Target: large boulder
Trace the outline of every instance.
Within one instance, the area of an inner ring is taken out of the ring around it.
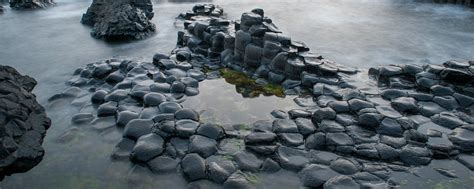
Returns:
[[[36,101],[35,95],[31,93],[37,83],[32,77],[20,75],[14,68],[7,66],[0,66],[0,148],[0,161],[2,162],[0,166],[0,181],[6,175],[21,172],[26,172],[35,166],[41,161],[44,154],[44,150],[42,144],[46,131],[51,126],[51,121],[46,115],[44,108]]]
[[[55,5],[54,1],[52,0],[10,0],[10,7],[13,9],[32,9],[45,8]]]
[[[155,32],[156,26],[150,21],[153,15],[151,2],[144,1],[144,3],[138,3],[129,4],[118,1],[106,3],[101,3],[94,1],[90,8],[88,9],[87,13],[83,15],[81,22],[84,24],[89,25],[94,27],[91,33],[91,35],[97,38],[110,39],[114,40],[121,39],[142,39],[150,35]]]

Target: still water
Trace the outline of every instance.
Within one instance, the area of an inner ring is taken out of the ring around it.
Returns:
[[[53,121],[53,125],[46,136],[44,144],[46,154],[43,161],[29,172],[8,177],[0,184],[2,188],[159,188],[166,186],[185,189],[187,185],[180,175],[152,175],[139,167],[134,167],[127,162],[116,162],[109,159],[114,146],[121,137],[121,131],[111,127],[111,121],[104,120],[93,127],[71,129],[70,118],[79,110],[72,108],[66,102],[48,105],[47,98],[65,89],[65,83],[70,77],[75,68],[84,66],[88,63],[116,56],[141,58],[149,62],[154,53],[168,53],[175,47],[176,33],[181,28],[174,26],[174,19],[179,13],[191,8],[193,4],[187,3],[175,3],[160,1],[155,4],[155,17],[152,21],[157,25],[158,32],[148,39],[125,43],[108,43],[89,37],[90,28],[79,23],[81,16],[89,5],[90,1],[57,0],[58,6],[46,10],[32,11],[14,11],[7,9],[0,17],[0,64],[10,65],[38,80],[39,84],[34,91],[40,103],[44,105]],[[223,6],[230,19],[237,19],[242,12],[258,7],[263,8],[266,12],[283,31],[294,39],[304,41],[313,51],[342,64],[363,68],[384,64],[427,63],[439,63],[451,59],[474,60],[474,12],[463,7],[414,3],[410,1],[370,0],[357,1],[345,0],[218,0],[213,2]],[[196,109],[223,124],[248,124],[257,120],[270,118],[270,112],[274,109],[288,110],[297,106],[291,97],[281,98],[273,97],[243,98],[236,90],[234,86],[221,79],[200,83],[200,95],[188,99],[184,105]],[[284,172],[279,175],[262,175],[262,187],[273,188],[284,188],[299,187],[299,182],[295,174]],[[423,186],[427,183],[402,174],[399,181],[410,180],[405,187],[416,187]],[[420,175],[430,178],[436,173],[421,170]],[[457,166],[457,162],[452,162],[445,166]],[[437,162],[437,166],[443,166],[447,163]],[[468,171],[464,176],[468,177],[473,174]]]

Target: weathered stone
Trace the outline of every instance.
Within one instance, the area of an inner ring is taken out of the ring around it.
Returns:
[[[403,132],[403,130],[401,126],[395,119],[390,118],[387,118],[383,119],[380,125],[377,129],[377,133],[391,136],[398,137],[402,136]]]
[[[180,120],[183,119],[188,119],[196,121],[199,121],[199,116],[197,112],[191,109],[187,108],[183,108],[183,109],[178,110],[175,114],[176,119]]]
[[[160,173],[158,174],[167,173],[172,173],[176,171],[180,161],[179,159],[175,159],[171,157],[165,156],[159,156],[155,158],[154,158],[147,162],[148,167],[155,173]]]
[[[403,147],[401,151],[400,152],[400,158],[405,164],[410,165],[426,165],[431,161],[431,157],[432,153],[427,149],[425,148],[407,145],[408,146]]]
[[[206,137],[199,135],[194,135],[190,137],[190,141],[189,152],[192,153],[197,153],[203,157],[205,158],[210,156],[217,152],[217,144],[216,140]]]
[[[416,104],[416,100],[414,98],[408,97],[402,97],[394,99],[391,103],[391,106],[398,111],[401,112],[416,113],[418,110],[418,108]]]
[[[303,144],[304,142],[304,136],[299,133],[279,133],[278,136],[280,140],[281,143],[288,146],[299,146]]]
[[[176,122],[176,131],[178,136],[186,138],[190,137],[190,136],[195,134],[196,130],[199,126],[199,123],[195,121],[187,119],[183,119]]]
[[[124,129],[123,136],[126,137],[136,140],[142,136],[150,133],[154,123],[152,120],[148,119],[134,119],[127,124]]]
[[[461,151],[471,152],[474,151],[474,133],[473,129],[469,129],[469,127],[461,126],[463,127],[459,127],[453,130],[453,133],[449,135],[449,140],[451,140],[454,144],[459,146]]]
[[[204,179],[206,176],[206,163],[204,159],[197,154],[196,153],[193,153],[186,155],[181,162],[181,167],[183,168],[183,172],[186,177],[189,181],[193,181],[201,179]]]
[[[153,133],[149,133],[151,134],[144,135],[139,138],[138,139],[136,144],[132,151],[131,156],[133,159],[142,162],[146,162],[159,155],[163,152],[163,149],[164,141],[162,137]]]
[[[347,146],[354,145],[354,143],[351,137],[344,133],[327,133],[326,136],[326,144],[330,146]]]
[[[117,118],[117,126],[126,126],[130,121],[138,118],[139,114],[134,112],[128,111],[121,111],[123,112],[119,112]]]
[[[304,186],[308,187],[312,187],[315,188],[320,187],[329,180],[334,177],[339,176],[339,174],[331,169],[327,166],[315,164],[311,164],[302,170],[299,174],[300,179]]]
[[[306,157],[306,153],[305,151],[283,146],[282,146],[278,148],[277,153],[277,160],[280,164],[282,168],[295,171],[298,171],[302,169],[309,163],[309,159]]]
[[[257,172],[260,168],[263,162],[263,161],[259,159],[254,155],[253,154],[248,152],[242,151],[243,152],[239,152],[233,155],[234,160],[237,164],[240,170],[246,171]]]
[[[298,132],[298,128],[296,124],[293,120],[282,119],[278,119],[273,122],[273,132],[278,133],[296,133]]]
[[[298,130],[301,134],[305,135],[309,135],[315,132],[317,128],[316,127],[312,122],[310,119],[302,118],[298,118],[294,120],[298,128]]]

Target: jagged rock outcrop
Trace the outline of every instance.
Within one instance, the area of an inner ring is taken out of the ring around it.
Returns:
[[[0,181],[6,175],[15,173],[28,171],[40,162],[44,154],[44,150],[41,145],[47,129],[51,126],[51,121],[46,115],[44,108],[36,101],[35,95],[31,93],[36,84],[35,80],[28,76],[22,76],[12,67],[0,65]]]
[[[45,8],[56,4],[54,2],[53,0],[10,0],[10,7],[14,9],[32,9]]]
[[[435,3],[440,4],[455,4],[460,5],[471,8],[474,8],[474,1],[472,0],[416,0],[419,2]]]
[[[123,0],[121,1],[93,1],[91,6],[83,16],[81,22],[86,25],[93,26],[93,29],[91,35],[97,38],[110,39],[141,39],[152,34],[156,30],[156,26],[150,21],[154,16],[152,3],[148,0]]]

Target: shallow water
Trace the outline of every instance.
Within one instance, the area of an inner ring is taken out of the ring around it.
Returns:
[[[79,110],[71,108],[68,102],[48,104],[47,99],[65,88],[64,82],[68,80],[75,68],[81,67],[88,63],[116,56],[139,57],[149,61],[155,52],[167,53],[175,47],[176,33],[179,29],[173,25],[174,19],[179,13],[191,8],[192,4],[159,3],[155,8],[156,17],[152,20],[157,26],[158,30],[157,34],[145,40],[123,43],[108,43],[89,37],[90,28],[79,23],[81,16],[89,5],[89,1],[58,0],[58,6],[46,10],[34,11],[13,11],[8,8],[0,18],[0,64],[12,65],[21,72],[37,79],[39,83],[35,90],[40,103],[44,105],[53,121],[53,126],[48,132],[44,144],[46,154],[43,161],[29,172],[8,177],[0,185],[3,188],[158,188],[172,184],[176,188],[183,188],[187,186],[181,176],[176,174],[160,176],[150,174],[139,167],[133,167],[129,162],[114,162],[109,158],[114,146],[121,137],[120,131],[116,130],[107,120],[87,129],[80,128],[71,131],[70,117]],[[414,3],[409,1],[371,0],[358,1],[344,0],[218,0],[213,2],[221,5],[232,19],[238,18],[242,12],[257,7],[263,8],[266,12],[285,33],[297,40],[304,41],[313,51],[342,64],[363,68],[384,64],[425,63],[439,63],[451,59],[474,60],[474,12],[457,6]],[[274,97],[244,98],[236,92],[235,87],[221,79],[207,81],[200,83],[200,96],[188,98],[184,105],[193,108],[222,124],[248,124],[261,119],[270,119],[270,110],[277,109],[288,110],[297,106],[291,97],[283,98]],[[273,188],[286,188],[298,186],[299,182],[294,174],[285,172],[278,176],[261,176],[265,183],[276,183]],[[440,174],[424,171],[421,178],[438,178]],[[403,186],[415,188],[426,185],[426,182],[411,182]],[[401,181],[414,179],[403,174],[393,176]],[[458,173],[468,179],[472,172]],[[287,182],[276,182],[282,177],[288,178]],[[470,184],[474,184],[473,179],[461,181]]]

